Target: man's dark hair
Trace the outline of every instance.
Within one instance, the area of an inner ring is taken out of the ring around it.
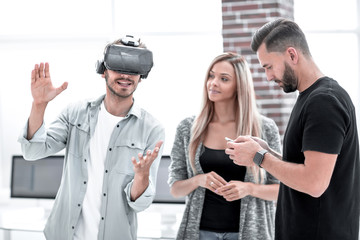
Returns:
[[[300,50],[304,55],[311,56],[309,48],[304,34],[298,25],[294,22],[290,20],[281,18],[267,23],[260,28],[256,31],[252,38],[251,47],[254,52],[257,52],[261,44],[264,43],[268,52],[283,52],[289,47],[293,47]]]

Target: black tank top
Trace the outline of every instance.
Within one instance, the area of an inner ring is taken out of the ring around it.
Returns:
[[[240,207],[241,200],[238,200],[230,202],[226,201],[223,197],[218,195],[207,189],[206,189],[204,202],[200,225],[200,229],[203,230],[218,232],[239,232]],[[244,181],[246,171],[246,167],[235,165],[226,153],[225,155],[225,150],[216,150],[205,147],[205,151],[201,155],[199,160],[204,173],[207,173],[213,171],[217,173],[227,181],[235,180]]]

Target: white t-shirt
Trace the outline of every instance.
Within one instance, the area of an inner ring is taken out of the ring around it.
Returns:
[[[97,240],[100,220],[101,218],[100,213],[102,193],[102,189],[104,173],[104,164],[110,138],[116,124],[124,118],[115,116],[109,113],[106,109],[102,101],[94,134],[90,140],[90,160],[88,163],[88,174],[87,189],[83,203],[82,209],[74,236],[74,240]]]

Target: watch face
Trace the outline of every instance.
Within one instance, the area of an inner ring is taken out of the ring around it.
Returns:
[[[259,165],[261,165],[264,158],[264,156],[267,152],[267,150],[262,150],[258,152],[257,152],[254,157],[253,162],[259,166],[260,168],[261,166]]]
[[[263,155],[258,152],[255,154],[255,155],[253,160],[256,165],[257,163],[258,167],[261,163],[263,158]]]

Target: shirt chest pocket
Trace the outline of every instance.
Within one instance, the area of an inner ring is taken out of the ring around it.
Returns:
[[[118,173],[133,174],[133,165],[130,158],[135,157],[138,161],[138,154],[140,153],[144,154],[146,144],[138,140],[133,140],[129,139],[122,139],[116,142],[112,154],[113,154],[112,159],[114,159],[114,168]]]
[[[77,157],[82,157],[86,146],[87,143],[88,145],[90,126],[86,123],[78,123],[74,122],[70,124],[69,138],[68,145],[68,152]]]

